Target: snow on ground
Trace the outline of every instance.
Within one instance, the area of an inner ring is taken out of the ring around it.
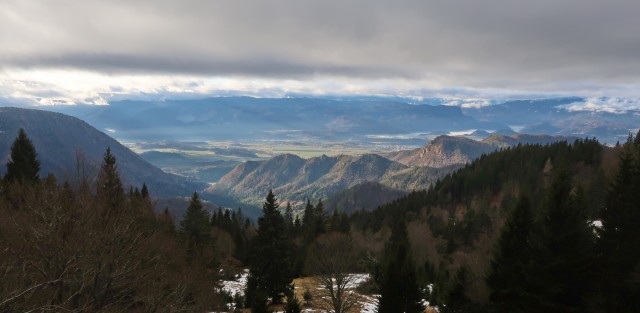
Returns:
[[[221,281],[222,286],[222,290],[228,293],[232,296],[238,294],[244,297],[244,291],[246,288],[247,281],[249,273],[249,269],[245,269],[241,274],[236,275],[236,280],[230,281],[225,280]]]
[[[596,228],[600,228],[599,229],[603,228],[603,224],[601,220],[596,220],[592,222],[591,221],[591,225]]]
[[[243,296],[250,270],[246,269],[240,274],[236,275],[236,279],[231,281],[221,280],[222,290],[232,295],[238,294]],[[378,304],[378,299],[379,295],[375,295],[371,296],[367,295],[362,295],[361,308],[361,313],[376,313],[376,309]],[[347,287],[349,289],[354,289],[367,281],[372,277],[368,274],[349,274],[351,280]],[[322,310],[312,309],[304,309],[302,313],[318,313],[323,312]],[[427,286],[431,292],[432,285]],[[429,306],[429,303],[425,301],[425,306]],[[278,313],[282,312],[274,312]]]
[[[349,274],[348,282],[349,282],[346,286],[347,289],[354,289],[356,288],[367,281],[371,278],[371,274]]]
[[[377,311],[378,299],[379,295],[368,296],[366,295],[362,295],[363,299],[364,300],[360,302],[362,306],[361,309],[361,313],[376,313]]]

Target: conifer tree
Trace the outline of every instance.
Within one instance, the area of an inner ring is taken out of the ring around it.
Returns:
[[[523,287],[532,301],[526,304],[525,312],[586,312],[586,296],[589,291],[594,266],[593,251],[594,236],[585,216],[583,203],[572,194],[570,178],[566,169],[561,169],[555,174],[540,211],[542,215],[530,237],[531,261],[523,273],[527,278],[527,284]]]
[[[307,201],[306,205],[304,209],[304,213],[302,221],[302,225],[305,229],[306,230],[312,229],[315,222],[314,213],[314,208],[309,199],[307,199]]]
[[[320,199],[316,205],[314,209],[313,214],[315,219],[314,232],[315,232],[314,236],[317,236],[318,234],[325,233],[326,231],[326,227],[327,217],[324,209],[324,205],[321,199]]]
[[[143,185],[141,191],[141,195],[143,199],[148,199],[149,197],[149,193],[148,188],[146,184],[147,183],[143,183]]]
[[[256,282],[255,284],[257,291],[252,294],[257,294],[263,291],[272,298],[274,303],[279,303],[282,301],[280,294],[286,291],[293,278],[292,244],[288,236],[284,220],[281,214],[278,210],[278,204],[275,196],[270,190],[263,205],[262,215],[258,220],[258,233],[254,239],[251,259],[250,260],[250,270],[251,276]]]
[[[284,219],[287,229],[291,235],[293,233],[294,223],[293,211],[290,202],[287,202],[287,205],[284,214]]]
[[[31,183],[39,180],[40,163],[37,159],[37,153],[31,141],[27,136],[25,131],[21,128],[17,137],[11,147],[10,159],[7,164],[7,172],[4,179],[9,182]]]
[[[195,191],[191,198],[187,209],[181,221],[179,230],[186,240],[187,246],[188,259],[191,261],[196,254],[202,252],[203,248],[211,241],[210,227],[209,222],[209,216],[207,212],[204,208],[203,204],[198,195]]]
[[[630,135],[621,152],[618,171],[607,193],[606,204],[601,213],[602,227],[599,232],[598,247],[599,264],[602,268],[598,282],[601,292],[601,309],[606,312],[620,312],[633,307],[640,308],[640,282],[637,278],[640,274],[640,223],[640,160],[638,152],[640,146],[638,135],[634,141]]]
[[[468,270],[466,266],[461,266],[456,273],[448,289],[448,293],[446,297],[447,306],[443,306],[442,313],[462,313],[471,311],[478,306],[472,303],[466,294],[466,290],[468,275]],[[507,312],[519,312],[517,311],[504,311]]]
[[[423,312],[422,295],[417,279],[416,271],[411,252],[405,221],[398,221],[393,229],[391,237],[385,247],[384,251],[382,281],[380,287],[380,298],[377,310],[378,313],[394,313],[398,312],[413,313]]]
[[[107,203],[110,209],[115,209],[122,205],[125,196],[123,186],[119,175],[115,156],[111,153],[111,149],[107,147],[101,167],[101,170],[98,176],[96,186],[97,191],[96,192],[98,197]]]
[[[502,229],[495,248],[486,281],[491,290],[490,299],[492,310],[494,312],[518,312],[522,307],[527,305],[527,296],[523,289],[527,282],[527,278],[524,274],[524,270],[531,257],[529,246],[529,239],[530,233],[533,227],[533,218],[528,197],[522,195],[518,200],[515,208],[510,215]]]

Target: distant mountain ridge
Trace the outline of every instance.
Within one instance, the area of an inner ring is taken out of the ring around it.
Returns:
[[[184,196],[204,187],[204,185],[187,180],[181,177],[165,173],[147,162],[114,139],[99,131],[83,121],[76,118],[62,114],[39,110],[4,107],[0,107],[0,163],[0,173],[4,173],[7,169],[4,165],[9,158],[11,144],[17,135],[20,128],[24,128],[36,148],[41,165],[41,177],[51,172],[60,180],[75,181],[83,174],[88,178],[93,178],[98,172],[105,151],[108,146],[116,158],[121,177],[125,185],[140,187],[143,183],[147,184],[152,195],[175,196]]]
[[[237,166],[206,191],[211,194],[228,196],[239,201],[258,205],[268,190],[272,190],[281,200],[301,203],[308,199],[331,198],[332,204],[344,206],[348,204],[370,208],[375,207],[376,201],[357,201],[353,199],[356,195],[366,198],[366,189],[372,192],[376,190],[386,194],[378,197],[380,201],[392,199],[406,191],[425,189],[438,179],[481,156],[505,147],[521,144],[545,144],[558,141],[574,140],[568,137],[539,135],[502,135],[496,134],[482,141],[478,141],[463,137],[443,136],[437,137],[424,147],[382,155],[368,154],[357,156],[349,156],[343,155],[331,157],[325,155],[307,159],[291,154],[283,154],[264,161],[247,161]],[[340,208],[346,210],[354,208]]]
[[[53,106],[46,109],[79,117],[99,129],[111,129],[118,139],[139,142],[146,141],[217,140],[348,140],[361,143],[381,142],[406,146],[419,145],[428,136],[447,134],[451,132],[480,130],[486,132],[508,134],[514,130],[524,133],[590,137],[596,137],[602,142],[612,144],[619,140],[624,141],[629,132],[637,129],[639,110],[632,108],[625,115],[618,112],[579,110],[574,109],[591,100],[580,97],[510,100],[505,102],[493,101],[491,105],[469,106],[458,100],[436,98],[417,100],[398,98],[364,97],[326,98],[301,97],[283,98],[214,97],[212,98],[157,101],[115,101],[106,106]]]
[[[435,168],[440,168],[450,166],[456,164],[464,164],[472,161],[483,154],[487,154],[493,152],[498,149],[521,144],[547,144],[559,141],[573,141],[578,138],[573,136],[547,135],[538,135],[520,134],[516,133],[511,135],[499,134],[493,134],[486,138],[480,141],[460,136],[438,136],[423,147],[411,150],[404,150],[383,154],[388,158],[408,166],[425,166]]]
[[[463,137],[443,136],[439,136],[429,142],[426,146],[412,150],[399,151],[394,153],[387,154],[388,158],[408,166],[425,166],[439,168],[455,164],[463,164],[471,161],[484,153],[490,153],[497,149],[495,146],[471,139]]]
[[[352,156],[342,155],[334,157],[323,156],[307,159],[291,154],[283,154],[265,161],[248,161],[238,166],[228,174],[221,178],[219,182],[206,190],[211,193],[218,193],[230,196],[239,200],[255,203],[264,197],[265,192],[271,189],[282,199],[289,199],[301,201],[306,197],[315,198],[325,198],[331,194],[364,182],[381,180],[386,176],[407,168],[408,167],[375,154],[367,154],[359,156]]]

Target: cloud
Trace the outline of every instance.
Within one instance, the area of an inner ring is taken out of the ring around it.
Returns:
[[[495,101],[488,99],[453,99],[445,102],[443,105],[452,106],[458,106],[464,108],[480,108],[496,104],[496,101]]]
[[[562,106],[561,107],[573,112],[579,111],[594,112],[600,112],[618,114],[626,114],[631,111],[640,112],[640,98],[626,98],[604,97],[591,97],[582,102],[578,102]]]
[[[267,94],[301,90],[328,94],[336,84],[344,92],[383,94],[405,93],[417,96],[442,94],[452,97],[536,94],[583,95],[639,94],[640,64],[636,54],[640,49],[639,20],[640,3],[636,0],[568,0],[506,1],[494,0],[412,1],[354,0],[301,1],[295,0],[265,1],[260,0],[228,1],[191,0],[187,1],[69,0],[50,1],[4,0],[0,12],[0,79],[11,80],[9,74],[20,71],[89,73],[87,77],[113,81],[122,77],[143,86],[115,82],[110,93],[101,87],[62,88],[60,101],[72,103],[85,101],[99,103],[129,92],[135,95],[189,94],[192,89],[184,81],[195,82],[197,88],[225,91],[206,83],[209,78],[223,78],[245,87],[252,85]],[[145,84],[152,81],[158,84],[153,87]]]

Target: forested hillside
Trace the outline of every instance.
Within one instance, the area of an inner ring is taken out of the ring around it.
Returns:
[[[499,312],[514,312],[516,308],[525,312],[563,312],[576,311],[613,312],[636,305],[631,294],[638,296],[638,256],[633,224],[639,221],[638,194],[631,196],[637,187],[640,162],[640,140],[631,137],[624,147],[607,148],[590,139],[544,145],[522,145],[484,156],[441,180],[428,190],[416,192],[370,212],[363,211],[352,215],[353,232],[382,237],[400,219],[406,219],[413,254],[424,284],[434,283],[430,303],[444,305],[453,312],[480,312],[488,310]],[[610,248],[621,254],[623,247],[630,255],[610,256],[608,252]],[[613,265],[625,261],[624,275]],[[617,285],[613,290],[602,290],[604,283]],[[624,241],[606,242],[608,235]],[[609,281],[611,273],[618,273],[614,281]]]

